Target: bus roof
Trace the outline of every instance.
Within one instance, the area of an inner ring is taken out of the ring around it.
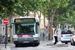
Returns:
[[[13,18],[16,19],[27,18],[33,18],[31,17],[21,17],[17,18]]]
[[[28,19],[29,20],[30,19],[36,21],[34,22],[38,22],[36,18],[28,17],[21,17],[13,19],[13,24],[15,21],[16,20],[20,19],[20,20],[24,19]]]

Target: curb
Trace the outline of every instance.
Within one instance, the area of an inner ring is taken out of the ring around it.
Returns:
[[[0,50],[11,50],[9,46],[6,47],[6,48],[2,46],[0,46]]]

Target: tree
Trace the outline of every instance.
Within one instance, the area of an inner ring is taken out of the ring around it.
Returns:
[[[60,11],[59,14],[59,22],[61,25],[65,24],[65,22],[69,24],[72,24],[75,28],[74,24],[75,26],[74,22],[75,22],[74,18],[75,14],[74,16],[75,11],[75,7],[74,4],[75,6],[75,1],[74,0],[70,0],[72,1],[69,1],[69,5],[68,6],[64,8],[60,7],[59,10]]]
[[[43,1],[45,1],[45,0],[0,0],[0,17],[1,19],[4,19],[10,16],[13,13],[15,14],[15,13],[21,16],[25,16],[28,15],[28,14],[31,11],[39,10]],[[7,15],[6,15],[6,12],[7,12]],[[11,22],[9,22],[10,24]],[[10,17],[11,20],[11,17]],[[6,16],[8,16],[6,17]]]
[[[21,4],[21,0],[0,0],[0,7],[1,9],[0,9],[0,18],[3,19],[7,18],[10,14],[12,14],[13,12],[15,12],[15,8],[14,7],[20,7],[21,8],[20,4]],[[10,23],[10,21],[9,22]],[[11,36],[11,37],[13,37]],[[18,4],[18,5],[17,5]],[[12,38],[11,39],[12,39]]]
[[[69,0],[47,0],[43,2],[45,3],[44,6],[46,9],[47,13],[49,13],[50,15],[49,16],[47,15],[49,20],[50,17],[49,24],[50,22],[50,28],[49,26],[50,30],[50,34],[49,32],[50,36],[50,39],[52,39],[52,30],[53,20],[56,10],[60,7],[64,7],[68,6],[68,4]],[[50,10],[50,13],[49,12]]]

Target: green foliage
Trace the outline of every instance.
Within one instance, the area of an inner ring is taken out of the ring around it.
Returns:
[[[69,0],[68,4],[69,2],[69,5],[68,6],[64,8],[62,7],[61,7],[57,10],[59,10],[59,23],[62,24],[69,23],[67,24],[72,24],[72,25],[75,29],[75,23],[74,25],[75,21],[75,0]]]
[[[6,14],[5,16],[6,12],[7,9],[7,16],[8,16],[12,13],[14,12],[15,13],[22,16],[27,15],[27,10],[28,12],[38,10],[36,11],[40,10],[42,3],[43,2],[47,0],[0,0],[0,17],[2,18],[6,18]],[[5,11],[5,9],[6,9],[6,10]]]
[[[36,10],[36,11],[41,11],[40,9],[41,7],[43,8],[46,9],[46,13],[48,10],[55,9],[55,8],[59,8],[61,5],[65,5],[65,6],[62,7],[64,7],[69,4],[67,4],[68,0],[63,0],[63,1],[62,0],[8,0],[6,1],[6,0],[0,0],[0,9],[1,10],[0,13],[2,14],[0,16],[3,16],[1,18],[5,16],[6,11],[5,8],[7,8],[7,14],[9,16],[11,13],[15,12],[16,13],[22,16],[27,15],[24,13],[27,12],[27,11],[30,12],[30,11],[35,11]],[[66,5],[65,5],[66,4]]]
[[[13,42],[8,42],[9,44],[13,44]]]
[[[13,11],[14,13],[14,7],[17,7],[15,6],[20,7],[19,2],[20,4],[20,0],[0,0],[0,9],[1,7],[0,12],[0,18],[4,19],[5,17],[6,19],[6,10],[7,12],[7,16],[9,16]],[[17,6],[17,4],[18,4],[18,5]]]
[[[66,12],[67,8],[66,10],[63,8],[66,8],[69,4],[69,0],[47,0],[43,2],[42,5],[43,11],[42,9],[43,14],[45,9],[46,11],[46,16],[47,18],[49,13],[47,12],[52,9],[54,10],[57,9],[56,12],[57,14],[58,10],[60,14],[63,14],[63,10],[61,9],[62,7]],[[51,13],[50,11],[50,15],[51,17]],[[59,11],[59,9],[60,9],[60,10]],[[61,11],[62,11],[62,12],[61,13]]]
[[[75,15],[74,9],[75,11],[75,1],[73,0],[0,0],[0,18],[4,19],[5,17],[6,19],[6,14],[5,16],[6,12],[7,9],[7,16],[9,17],[10,14],[14,12],[15,13],[22,16],[27,15],[27,11],[29,13],[31,11],[39,11],[43,12],[44,15],[44,10],[46,10],[46,16],[47,18],[49,13],[47,12],[50,10],[52,9],[55,10],[56,8],[56,13],[58,13],[59,17],[59,23],[63,24],[66,23],[61,21],[68,21],[66,22],[70,23],[74,22],[74,15],[75,17],[74,13]],[[50,15],[51,15],[51,11],[50,11]],[[42,9],[41,10],[41,8],[42,8]],[[6,10],[5,11],[5,9],[6,9]],[[55,18],[55,17],[54,16],[54,18]]]

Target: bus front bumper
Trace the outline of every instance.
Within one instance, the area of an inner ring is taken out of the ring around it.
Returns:
[[[19,44],[30,43],[39,43],[39,41],[37,40],[33,40],[35,41],[24,41],[22,42],[18,41],[14,41],[14,44]]]
[[[24,44],[29,43],[39,43],[39,39],[33,38],[26,38],[28,39],[22,38],[20,38],[18,39],[14,41],[13,40],[14,44],[23,44],[26,43]]]

